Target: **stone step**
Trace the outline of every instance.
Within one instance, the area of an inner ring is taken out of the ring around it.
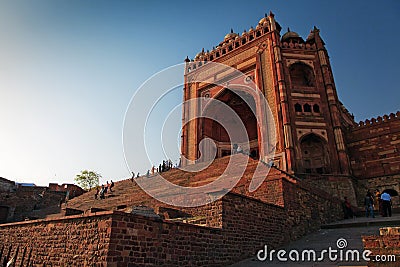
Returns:
[[[328,229],[349,228],[359,227],[380,226],[382,227],[387,226],[400,226],[400,214],[395,214],[391,217],[386,217],[376,216],[375,218],[357,217],[353,219],[348,219],[333,223],[324,225],[321,226],[322,229]]]

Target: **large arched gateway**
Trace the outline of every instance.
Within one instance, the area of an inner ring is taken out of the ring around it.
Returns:
[[[208,141],[204,146],[200,146],[199,153],[204,153],[205,159],[210,159],[213,157],[223,157],[231,154],[234,146],[238,146],[252,155],[253,158],[258,158],[259,153],[258,132],[257,119],[254,111],[256,104],[254,98],[250,94],[240,91],[236,91],[225,89],[219,94],[203,109],[203,118],[200,118],[201,122],[199,124],[200,130],[199,143],[207,137],[216,144],[214,146]],[[234,129],[236,136],[230,136],[226,129]],[[239,131],[240,127],[244,130]]]

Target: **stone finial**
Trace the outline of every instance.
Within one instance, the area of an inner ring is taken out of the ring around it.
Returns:
[[[191,61],[190,60],[188,56],[187,56],[185,60],[183,61],[187,63]]]
[[[231,28],[231,33],[234,33],[233,28]]]
[[[269,13],[269,16],[274,17],[274,14],[271,10]]]

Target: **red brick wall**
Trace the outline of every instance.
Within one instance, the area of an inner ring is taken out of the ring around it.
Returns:
[[[33,259],[36,265],[46,263],[46,266],[91,266],[95,263],[102,264],[99,266],[105,266],[110,239],[112,214],[110,212],[97,215],[84,217],[78,216],[74,216],[58,219],[44,220],[40,220],[0,225],[0,244],[12,245],[14,250],[19,245],[21,249],[26,246],[33,249]],[[19,266],[18,261],[16,266]]]
[[[290,240],[295,240],[308,233],[318,230],[322,224],[329,223],[343,218],[342,203],[340,199],[331,196],[325,192],[304,181],[298,181],[294,182],[285,179],[283,182],[285,204],[285,208],[287,213],[287,229],[290,229],[289,234],[288,232]]]
[[[90,266],[96,263],[103,267],[107,261],[107,266],[202,266],[224,266],[255,255],[265,245],[276,248],[309,232],[318,229],[320,224],[338,219],[341,215],[340,203],[328,198],[324,192],[316,193],[306,185],[284,179],[280,182],[284,192],[285,208],[231,192],[221,199],[206,206],[183,210],[193,215],[209,217],[207,224],[215,227],[206,227],[178,222],[170,222],[155,218],[151,218],[119,212],[102,212],[92,215],[80,216],[76,215],[59,219],[0,225],[0,244],[27,245],[34,247],[35,262],[39,264],[45,262],[54,266],[72,265],[77,266]]]
[[[380,257],[383,255],[386,257],[382,259],[387,259],[388,259],[387,255],[395,256],[395,261],[391,259],[384,263],[377,263],[371,262],[367,265],[372,267],[376,266],[380,266],[395,267],[399,266],[400,256],[400,227],[387,227],[385,228],[380,228],[380,235],[362,236],[363,245],[365,250],[370,250],[373,254],[369,257],[374,260],[377,255]]]
[[[393,113],[388,116],[379,117],[376,119],[367,120],[366,122],[361,122],[357,127],[350,129],[346,136],[349,155],[354,176],[360,179],[370,178],[400,174],[400,112],[397,112],[395,116]]]
[[[60,203],[65,197],[65,193],[59,192],[52,192],[47,190],[47,187],[23,187],[19,186],[15,192],[0,192],[0,205],[8,206],[10,211],[8,221],[20,221],[26,218],[42,218],[47,214],[39,211],[46,211],[47,208],[52,207],[59,207]]]

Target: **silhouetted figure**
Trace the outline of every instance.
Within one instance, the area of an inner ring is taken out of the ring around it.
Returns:
[[[365,197],[364,202],[365,209],[366,213],[365,212],[366,216],[367,217],[371,216],[371,218],[374,218],[374,208],[373,206],[374,202],[372,194],[368,191]]]
[[[350,203],[347,198],[348,197],[344,197],[344,203],[343,201],[342,206],[344,214],[344,218],[346,219],[353,218],[354,216],[354,214]]]
[[[97,185],[96,190],[96,192],[94,196],[96,200],[98,198],[99,192],[99,188]]]
[[[112,191],[113,186],[114,188],[114,183],[111,179],[110,190],[111,193]]]

